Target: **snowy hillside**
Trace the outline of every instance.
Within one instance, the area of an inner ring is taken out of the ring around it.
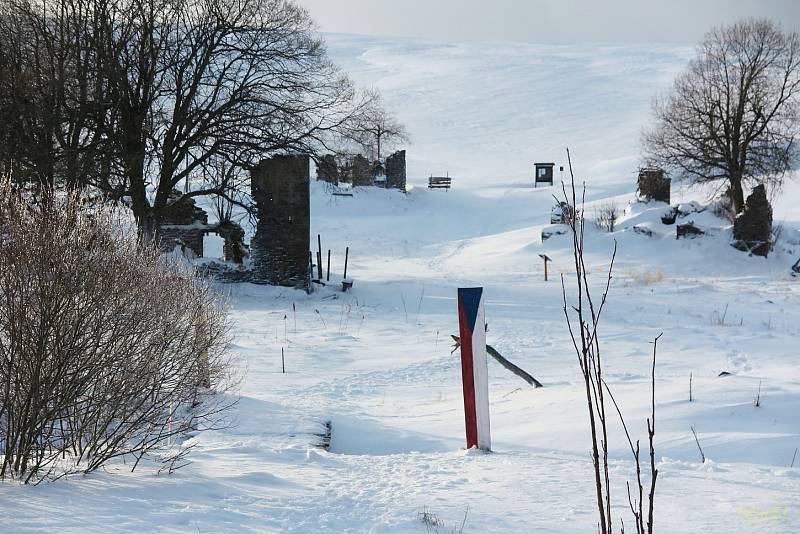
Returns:
[[[359,84],[379,86],[390,108],[395,110],[414,137],[409,156],[409,174],[419,182],[431,174],[450,172],[458,184],[512,186],[531,178],[533,161],[562,161],[565,147],[570,146],[585,175],[609,185],[629,184],[638,164],[638,136],[646,122],[650,101],[657,91],[664,90],[693,54],[692,47],[605,45],[550,45],[511,43],[473,43],[467,44],[391,41],[333,34],[327,38],[331,53]]]
[[[789,276],[789,267],[800,255],[800,187],[793,183],[776,203],[775,221],[783,224],[782,240],[768,259],[749,257],[729,246],[730,227],[705,208],[706,194],[675,187],[673,203],[682,203],[689,219],[708,232],[702,238],[676,240],[675,227],[660,223],[666,205],[634,202],[639,130],[647,123],[650,98],[668,85],[692,54],[690,47],[429,43],[335,35],[329,37],[331,55],[360,83],[377,85],[414,137],[408,153],[410,193],[358,187],[352,197],[334,197],[323,183],[312,184],[312,235],[321,234],[323,249],[333,249],[331,286],[313,294],[246,284],[220,285],[231,298],[235,323],[232,347],[246,371],[234,427],[199,436],[191,465],[166,478],[146,469],[130,474],[126,466],[34,487],[0,486],[0,506],[9,532],[427,532],[417,516],[424,508],[456,527],[467,513],[465,532],[592,532],[596,522],[582,379],[565,324],[559,274],[571,275],[571,241],[563,234],[542,242],[541,231],[549,226],[555,188],[532,189],[533,161],[565,162],[564,147],[571,147],[578,178],[587,180],[590,219],[598,205],[614,201],[622,215],[613,234],[587,227],[587,265],[599,291],[616,240],[619,251],[606,314],[600,327],[607,377],[635,437],[645,441],[651,340],[662,331],[656,375],[658,484],[655,521],[658,532],[792,532],[800,522],[800,458],[789,468],[800,441],[800,380],[797,345],[800,334],[800,281]],[[457,333],[456,287],[484,286],[489,343],[545,384],[535,390],[491,360],[489,364],[493,454],[465,452],[460,363],[449,336]],[[624,480],[634,476],[628,448],[615,418],[610,437],[615,517],[629,520]],[[428,175],[447,172],[454,178],[452,191],[431,191],[423,186]],[[346,294],[336,291],[348,245],[354,289]],[[317,447],[326,420],[332,422],[330,452]],[[541,253],[553,257],[550,282],[543,281]],[[707,460],[703,463],[690,427],[694,427]],[[695,401],[687,401],[691,373]],[[286,373],[281,373],[281,349],[285,352]],[[760,386],[760,407],[752,406]]]

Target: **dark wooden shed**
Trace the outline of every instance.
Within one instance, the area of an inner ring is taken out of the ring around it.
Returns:
[[[541,183],[546,183],[552,186],[554,181],[554,163],[535,163],[535,188]]]

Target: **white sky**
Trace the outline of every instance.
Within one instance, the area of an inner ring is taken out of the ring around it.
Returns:
[[[780,22],[785,29],[800,29],[800,0],[296,0],[308,9],[322,31],[441,40],[496,40],[550,42],[592,41],[597,42],[640,42],[644,41],[693,42],[698,40],[713,26],[745,17],[769,17]]]

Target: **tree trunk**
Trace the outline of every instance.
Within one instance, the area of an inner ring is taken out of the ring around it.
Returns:
[[[730,194],[733,205],[734,211],[737,215],[744,209],[744,198],[741,175],[733,176],[740,173],[732,173],[729,179],[730,187]]]
[[[138,232],[140,240],[145,243],[153,242],[156,238],[156,230],[157,226],[153,210],[148,200],[145,180],[143,166],[137,166],[135,163],[137,159],[143,162],[143,158],[134,157],[134,165],[127,165],[126,173],[129,185],[130,183],[131,208],[137,223]]]

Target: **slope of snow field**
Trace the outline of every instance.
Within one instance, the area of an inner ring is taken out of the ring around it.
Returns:
[[[567,235],[541,241],[556,189],[531,187],[531,162],[545,159],[564,164],[563,148],[571,146],[578,177],[587,180],[588,218],[601,204],[614,201],[623,214],[614,234],[587,227],[587,263],[599,294],[616,240],[618,252],[608,304],[600,328],[607,377],[635,437],[646,442],[651,342],[661,331],[656,381],[658,482],[655,527],[660,532],[793,532],[800,521],[800,459],[788,468],[800,440],[800,380],[797,345],[800,334],[800,280],[789,277],[789,267],[800,254],[800,188],[791,184],[776,203],[776,220],[784,224],[781,242],[769,259],[749,257],[729,246],[730,227],[707,210],[686,215],[709,233],[693,240],[675,240],[675,228],[659,222],[666,205],[634,203],[637,140],[653,93],[666,88],[692,52],[688,47],[430,43],[335,35],[329,38],[332,55],[360,82],[377,85],[415,137],[409,152],[410,192],[357,188],[352,198],[332,197],[325,184],[312,184],[312,229],[333,252],[332,285],[313,294],[246,284],[219,286],[231,298],[235,323],[232,348],[246,372],[233,428],[199,435],[192,464],[171,476],[157,476],[149,467],[132,474],[124,467],[35,487],[0,484],[0,505],[8,532],[427,532],[416,514],[426,508],[454,527],[467,515],[465,532],[591,532],[596,523],[586,415],[579,371],[564,320],[560,273],[570,282],[571,244]],[[535,390],[491,360],[489,365],[493,454],[465,451],[458,352],[452,356],[449,335],[457,332],[456,287],[484,286],[489,343],[546,385]],[[634,475],[629,451],[615,416],[609,432],[615,518],[630,523],[624,481]],[[422,187],[428,174],[449,171],[455,182],[453,191],[430,191]],[[338,293],[345,246],[352,250],[348,274],[356,280],[352,293]],[[675,187],[673,203],[704,205],[705,193]],[[332,421],[331,451],[316,448],[325,421]],[[539,252],[553,257],[550,282],[544,282]],[[707,459],[702,463],[690,427],[695,428]],[[696,401],[687,402],[690,372]],[[287,373],[281,373],[281,348],[285,348]],[[651,238],[636,232],[633,226],[652,230]],[[761,383],[761,407],[752,404]]]

